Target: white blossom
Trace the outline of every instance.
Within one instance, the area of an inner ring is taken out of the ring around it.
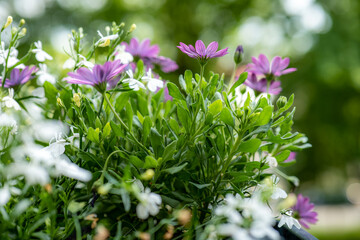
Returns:
[[[125,45],[118,45],[115,50],[114,53],[114,59],[116,60],[120,60],[122,64],[127,64],[133,61],[133,57],[130,53],[125,51]]]
[[[97,31],[99,36],[100,36],[100,38],[95,44],[95,46],[108,46],[111,40],[114,40],[118,38],[120,36],[117,34],[105,36],[104,37],[100,31]]]
[[[3,97],[2,101],[3,101],[5,106],[8,108],[13,108],[18,111],[22,109],[21,108],[20,106],[14,98],[14,89],[10,88],[9,89],[9,96],[7,96]]]
[[[36,73],[37,77],[38,76],[37,80],[37,84],[39,85],[43,85],[46,81],[50,82],[51,84],[55,84],[56,82],[56,78],[54,76],[47,72],[47,65],[45,64],[39,64],[39,69]]]
[[[146,75],[142,77],[142,80],[149,82],[147,84],[148,89],[152,92],[155,92],[159,88],[163,88],[164,86],[164,82],[162,80],[155,78],[152,77],[152,73],[150,67]]]
[[[278,188],[279,179],[280,181],[279,177],[278,177],[274,175],[272,175],[271,178],[273,185],[273,195],[272,193],[271,198],[275,200],[278,199],[285,199],[287,197],[287,193],[282,189],[279,186]]]
[[[271,154],[267,154],[269,155],[265,158],[265,162],[268,163],[268,164],[270,168],[274,168],[278,166],[278,163],[275,157],[274,158]]]
[[[11,194],[8,186],[6,185],[4,186],[2,187],[4,188],[0,188],[0,206],[2,206],[6,205],[9,200],[10,200]]]
[[[80,54],[78,54],[78,57],[80,61],[76,64],[76,61],[72,58],[67,59],[64,63],[63,65],[63,69],[74,69],[76,65],[76,67],[82,67],[84,66],[90,69],[92,69],[94,66],[94,64],[86,59],[87,58]]]
[[[3,42],[1,42],[0,49],[0,65],[4,65],[6,61],[7,56],[8,58],[7,66],[10,67],[14,66],[15,64],[19,62],[19,61],[18,57],[17,59],[18,53],[17,49],[13,47],[9,50],[8,48],[6,51],[5,47],[5,43]],[[26,67],[25,66],[24,64],[20,64],[15,68],[18,68],[22,69]],[[10,54],[9,52],[10,50]],[[9,58],[8,56],[9,54]]]
[[[19,162],[12,163],[7,167],[7,171],[6,172],[9,178],[20,176],[24,176],[27,183],[31,185],[40,184],[40,185],[44,185],[50,182],[49,175],[45,168],[39,164],[31,163],[23,161],[17,161]]]
[[[76,63],[74,59],[72,58],[68,58],[70,59],[67,59],[64,63],[62,67],[64,68],[62,69],[74,69]]]
[[[158,214],[162,200],[160,196],[160,195],[151,192],[149,188],[146,188],[144,192],[139,193],[138,200],[139,198],[140,203],[137,205],[136,210],[137,216],[141,219],[147,219],[150,215],[154,216]]]
[[[287,212],[281,215],[281,218],[278,224],[278,226],[279,228],[286,224],[290,230],[294,226],[299,229],[301,228],[301,226],[297,219],[296,219],[289,215],[293,214],[290,212],[292,211],[287,211]]]
[[[42,42],[40,41],[35,42],[34,44],[36,48],[37,49],[33,49],[32,52],[35,53],[35,58],[40,62],[44,62],[46,60],[51,60],[53,59],[52,56],[51,56],[43,50],[42,49]]]
[[[145,88],[144,84],[139,81],[138,80],[134,78],[133,71],[130,69],[127,71],[126,72],[128,76],[129,77],[125,79],[124,78],[123,83],[128,83],[130,88],[134,90],[134,91],[138,91],[141,88],[145,89]]]

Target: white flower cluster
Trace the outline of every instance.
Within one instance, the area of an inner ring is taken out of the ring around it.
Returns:
[[[235,240],[248,240],[261,239],[266,237],[269,239],[280,239],[278,232],[272,227],[275,222],[270,210],[260,199],[259,195],[254,195],[250,198],[243,199],[239,196],[235,196],[228,194],[225,199],[224,204],[215,209],[215,214],[217,217],[221,217],[225,219],[225,223],[218,224],[216,227],[216,231],[217,235],[222,236],[230,237]]]

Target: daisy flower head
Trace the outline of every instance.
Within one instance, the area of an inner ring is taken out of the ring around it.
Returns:
[[[181,42],[180,41],[180,46],[177,46],[181,51],[189,56],[189,57],[198,59],[199,60],[201,65],[205,65],[207,61],[208,60],[212,58],[221,57],[227,54],[228,54],[228,48],[222,49],[218,51],[218,43],[215,41],[211,42],[207,48],[202,40],[197,40],[195,44],[195,47],[191,45],[187,45]]]
[[[248,79],[243,83],[247,86],[258,92],[263,93],[270,93],[268,94],[278,95],[282,90],[280,81],[275,81],[273,80],[269,82],[265,79],[267,78],[261,78],[259,81],[256,74],[250,71]]]
[[[268,80],[274,80],[275,77],[279,77],[286,74],[293,72],[297,70],[296,68],[286,68],[288,67],[290,62],[289,58],[286,58],[282,59],[281,57],[277,56],[272,59],[271,64],[270,63],[268,59],[264,54],[260,54],[258,58],[252,57],[252,63],[248,64],[248,71],[254,73],[258,75],[264,75],[267,81]]]
[[[305,228],[309,228],[309,223],[314,224],[318,221],[317,216],[317,212],[314,211],[314,204],[310,203],[310,199],[307,197],[303,197],[300,193],[297,198],[297,201],[294,207],[292,207],[293,213],[294,218],[298,219],[301,225],[305,227]]]
[[[31,69],[29,66],[26,66],[21,72],[20,69],[16,68],[13,69],[10,74],[10,78],[5,80],[5,83],[2,83],[2,78],[0,78],[0,82],[3,84],[5,88],[16,88],[21,85],[24,84],[33,78],[35,77],[32,74],[38,71],[38,70],[34,65]]]
[[[123,72],[127,65],[122,64],[120,60],[114,61],[109,61],[101,65],[97,64],[91,69],[84,67],[79,68],[76,72],[77,73],[71,72],[67,74],[70,76],[64,79],[69,83],[76,84],[81,84],[90,85],[96,88],[99,92],[103,93],[107,88],[107,84],[113,81],[119,74]]]

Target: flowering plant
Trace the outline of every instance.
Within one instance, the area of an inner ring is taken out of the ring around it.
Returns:
[[[316,221],[316,214],[308,199],[300,194],[297,202],[294,193],[288,193],[278,184],[288,182],[292,192],[300,183],[296,177],[286,175],[282,169],[295,163],[294,153],[310,147],[304,134],[292,131],[295,108],[291,109],[295,96],[279,97],[274,105],[275,95],[281,92],[279,77],[297,69],[288,68],[289,58],[274,57],[271,64],[263,54],[236,78],[234,73],[228,83],[225,75],[206,71],[206,63],[213,58],[228,55],[228,48],[218,51],[218,42],[211,42],[208,47],[200,40],[193,46],[180,43],[179,49],[190,57],[198,59],[200,66],[199,74],[189,70],[180,75],[178,85],[163,79],[164,73],[176,70],[178,65],[170,59],[159,55],[159,46],[132,38],[128,44],[125,39],[135,28],[134,24],[127,30],[124,24],[113,23],[89,48],[85,48],[86,39],[82,29],[71,33],[69,58],[62,67],[71,69],[64,78],[57,78],[47,71],[45,61],[51,61],[52,57],[42,49],[41,42],[34,43],[23,58],[18,60],[16,46],[26,32],[23,19],[12,29],[10,42],[1,44],[0,54],[2,90],[1,94],[0,129],[1,133],[0,152],[0,239],[106,239],[110,237],[114,239],[221,239],[230,237],[234,239],[280,239],[279,233],[274,229],[274,225],[300,228]],[[239,45],[234,56],[236,66],[242,63],[243,49]],[[37,66],[25,66],[33,55]],[[13,21],[9,18],[1,30],[4,31]]]

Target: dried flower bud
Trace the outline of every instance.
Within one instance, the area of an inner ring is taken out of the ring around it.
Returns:
[[[48,193],[51,193],[52,191],[52,185],[49,183],[45,185],[44,188]]]
[[[174,232],[174,226],[170,225],[167,225],[167,231],[164,235],[163,237],[165,240],[169,240],[172,239]]]
[[[191,211],[188,209],[183,209],[179,211],[178,214],[177,218],[179,223],[184,226],[188,224],[191,221],[192,215]]]
[[[97,223],[99,219],[96,214],[90,214],[86,216],[85,219],[85,220],[92,221],[91,228],[94,229],[97,225]]]
[[[284,107],[287,103],[287,98],[284,96],[280,96],[276,103],[278,108],[280,109],[280,108]]]
[[[74,93],[73,96],[73,100],[76,106],[79,107],[81,106],[81,99],[79,95],[80,94]]]
[[[148,233],[142,232],[138,234],[138,238],[141,240],[150,240],[151,238],[150,234]]]
[[[3,27],[3,29],[7,28],[13,21],[13,20],[12,16],[8,16],[7,20]]]
[[[109,230],[103,226],[101,225],[99,226],[98,226],[96,230],[96,234],[93,239],[96,240],[104,240],[108,238],[110,234]]]
[[[147,169],[141,176],[142,179],[147,181],[152,179],[155,173],[153,169]]]
[[[129,30],[130,33],[134,31],[136,28],[136,24],[132,24]]]
[[[21,19],[19,23],[19,27],[21,27],[25,24],[25,20],[23,19]]]
[[[236,64],[240,64],[241,63],[243,59],[244,51],[242,45],[238,45],[234,54],[234,60]]]

